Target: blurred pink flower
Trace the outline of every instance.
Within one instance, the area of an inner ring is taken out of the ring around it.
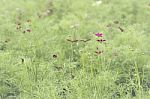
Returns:
[[[98,37],[103,37],[103,34],[101,33],[96,33],[95,35]]]

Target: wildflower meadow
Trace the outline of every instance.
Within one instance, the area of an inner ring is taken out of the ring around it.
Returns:
[[[150,0],[0,0],[0,99],[150,99]]]

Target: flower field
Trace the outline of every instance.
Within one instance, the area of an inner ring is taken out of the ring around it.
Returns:
[[[150,0],[0,0],[0,99],[150,99]]]

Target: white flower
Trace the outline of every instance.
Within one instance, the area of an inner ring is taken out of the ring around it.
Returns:
[[[96,2],[91,5],[93,6],[98,6],[103,3],[102,2],[101,0],[97,1]]]
[[[70,28],[76,28],[80,26],[80,24],[78,23],[71,25]]]

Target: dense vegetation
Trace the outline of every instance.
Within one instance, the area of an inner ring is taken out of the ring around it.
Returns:
[[[150,31],[150,4],[149,0],[104,0],[100,1],[92,0],[0,0],[0,98],[3,99],[150,99]]]

